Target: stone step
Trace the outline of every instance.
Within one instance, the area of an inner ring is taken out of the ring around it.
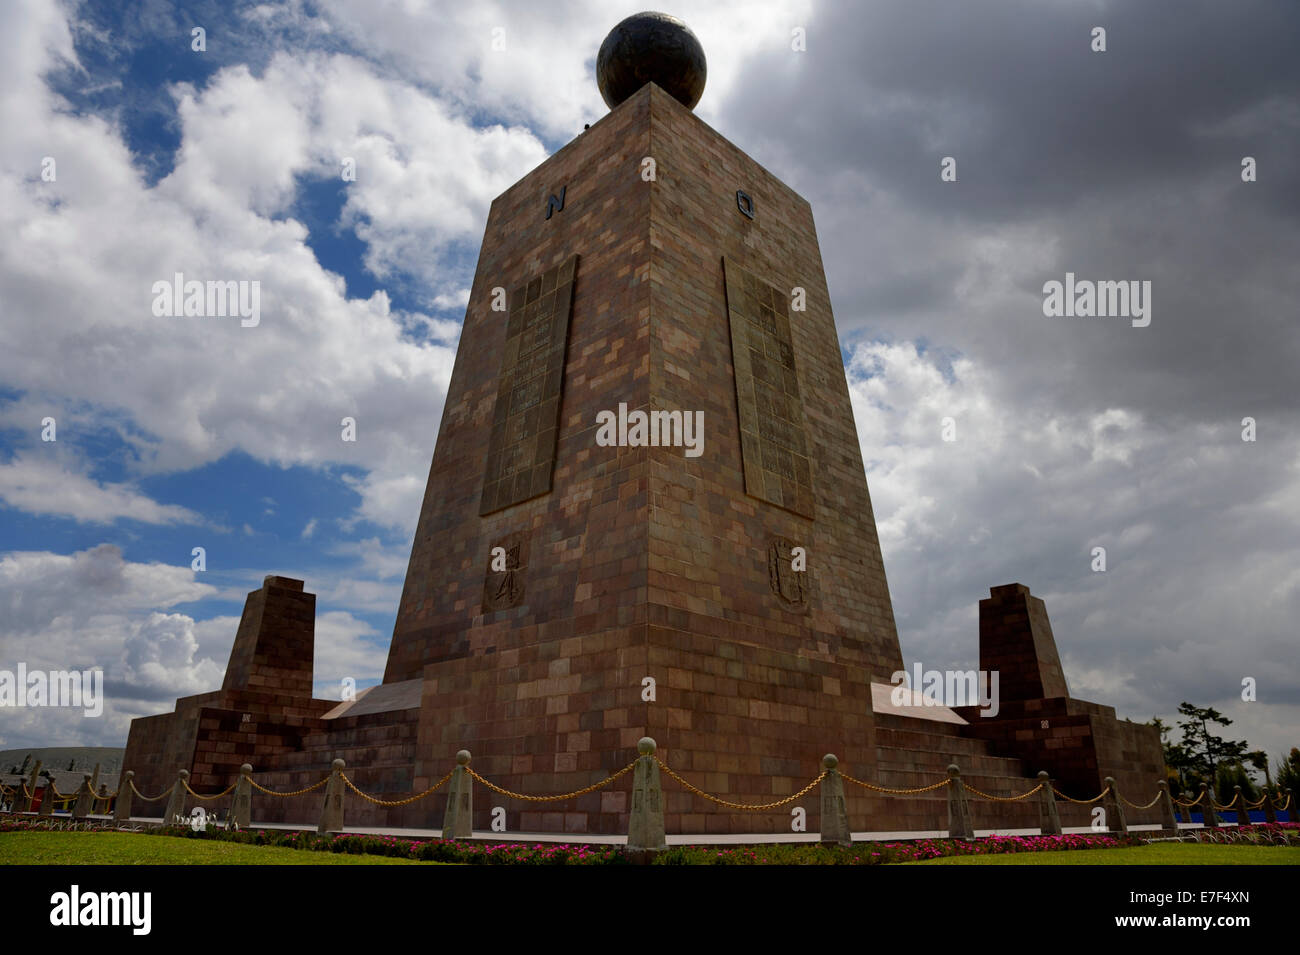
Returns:
[[[960,727],[954,724],[935,723],[909,718],[890,716],[883,717],[877,713],[875,728],[878,742],[887,741],[893,744],[920,749],[955,747],[967,750],[988,747],[985,740],[961,734]]]
[[[917,776],[929,777],[935,782],[940,775],[946,775],[948,765],[955,761],[963,775],[1017,779],[1030,778],[1037,775],[1028,773],[1021,760],[985,754],[951,754],[915,751],[909,748],[878,746],[875,773],[910,773]]]

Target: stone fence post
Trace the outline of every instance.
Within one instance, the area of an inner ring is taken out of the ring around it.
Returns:
[[[1203,825],[1207,828],[1215,828],[1219,826],[1219,821],[1216,813],[1214,807],[1213,791],[1209,789],[1206,783],[1202,782],[1200,785],[1201,795],[1201,801],[1203,813]]]
[[[14,796],[13,809],[15,813],[31,812],[32,796],[27,795],[24,788],[34,796],[35,777],[31,777],[30,784],[28,778],[24,777],[19,779],[19,784]]]
[[[1107,815],[1107,830],[1113,833],[1126,833],[1128,829],[1122,797],[1116,780],[1112,777],[1106,777],[1105,782],[1108,792],[1103,802]]]
[[[115,822],[120,825],[128,822],[132,816],[133,786],[134,771],[127,770],[122,776],[119,783],[119,790],[114,805],[113,817]]]
[[[239,778],[235,789],[231,813],[231,825],[236,829],[248,829],[251,825],[251,776],[252,768],[251,764],[246,763],[241,765]]]
[[[820,806],[820,841],[824,843],[833,843],[847,847],[851,845],[852,839],[847,814],[843,780],[837,769],[838,759],[834,754],[826,754],[821,761],[826,774],[821,783]]]
[[[456,765],[452,771],[442,831],[442,839],[468,839],[472,837],[472,779],[469,774],[468,767],[472,757],[470,751],[462,749],[456,755]]]
[[[38,816],[50,816],[53,811],[53,807],[55,798],[54,793],[54,782],[52,776],[47,776]]]
[[[651,861],[656,854],[666,849],[666,840],[662,790],[659,767],[654,755],[657,747],[654,739],[644,736],[638,743],[639,757],[635,764],[627,847],[627,851],[636,863],[645,864]]]
[[[1062,828],[1056,803],[1056,799],[1049,774],[1045,771],[1040,771],[1037,775],[1042,788],[1039,795],[1040,811],[1040,833],[1044,835],[1057,835],[1062,834]]]
[[[28,778],[28,790],[30,795],[22,797],[24,801],[22,812],[31,812],[36,792],[36,787],[40,777],[40,773],[43,766],[43,761],[37,760],[32,772]]]
[[[1177,832],[1178,825],[1167,780],[1161,779],[1157,784],[1160,791],[1160,804],[1162,828]]]
[[[91,784],[91,774],[87,773],[83,775],[83,781],[77,792],[72,814],[73,819],[79,820],[84,819],[92,812],[95,796]]]
[[[948,836],[952,839],[974,839],[974,834],[969,805],[964,785],[957,764],[953,763],[948,766],[949,779],[948,792]]]
[[[180,825],[185,825],[186,791],[189,775],[188,770],[182,768],[178,772],[177,777],[165,806],[163,817],[163,826]]]
[[[1237,821],[1238,827],[1250,825],[1249,813],[1241,786],[1234,786],[1235,794]]]
[[[334,833],[341,832],[343,828],[343,805],[345,785],[341,775],[346,765],[344,759],[336,758],[332,763],[331,775],[327,784],[318,830],[319,833]]]
[[[1264,796],[1263,809],[1266,823],[1273,824],[1277,823],[1276,810],[1273,802],[1274,794],[1271,787],[1266,784],[1263,788],[1263,798]]]

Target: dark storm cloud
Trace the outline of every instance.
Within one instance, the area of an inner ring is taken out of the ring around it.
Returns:
[[[945,3],[825,4],[808,26],[808,53],[773,51],[756,58],[727,111],[727,133],[808,195],[823,227],[823,248],[842,332],[911,338],[923,333],[1001,365],[1017,361],[1023,386],[1041,400],[1103,408],[1119,400],[1154,415],[1222,421],[1293,408],[1291,381],[1300,353],[1295,303],[1300,297],[1300,204],[1300,66],[1294,53],[1300,7],[1275,4],[1159,3],[1092,5],[1011,2]],[[1138,331],[1115,319],[1045,319],[1042,284],[1068,271],[1086,279],[1149,280],[1153,283],[1153,327]],[[1032,268],[1010,250],[996,266],[1009,270],[1001,299],[980,304],[970,294],[985,289],[971,259],[976,241],[1020,228],[1048,259]],[[1240,160],[1248,154],[1259,162],[1259,182],[1241,183]],[[1089,47],[1092,26],[1107,27],[1108,52],[1094,54]],[[957,158],[958,183],[939,182],[940,158]]]
[[[1300,437],[1296,383],[1300,352],[1300,123],[1300,4],[1200,2],[1080,3],[989,1],[824,3],[807,22],[807,53],[775,49],[756,55],[723,112],[718,128],[812,202],[840,335],[849,348],[924,341],[956,362],[956,377],[923,377],[924,355],[878,370],[850,363],[850,380],[874,405],[859,423],[905,655],[937,666],[973,664],[977,654],[977,602],[992,585],[1018,580],[1046,599],[1073,691],[1139,718],[1172,714],[1181,699],[1234,706],[1240,728],[1271,748],[1294,736],[1300,686],[1294,621],[1300,614]],[[1069,272],[1090,280],[1150,280],[1152,325],[1135,329],[1126,318],[1049,318],[1043,314],[1043,283]],[[1268,712],[1240,702],[1241,679],[1258,678]],[[961,440],[939,444],[938,418],[956,415]],[[1108,547],[1108,572],[1090,571],[1092,546]],[[958,183],[939,181],[943,156],[957,158]],[[1241,418],[1257,418],[1260,441],[1241,441]],[[1242,156],[1258,160],[1259,181],[1241,182]],[[1107,53],[1090,51],[1092,27],[1107,28]],[[870,393],[868,371],[891,390]]]
[[[1233,175],[1242,154],[1259,154],[1280,197],[1297,202],[1300,163],[1294,126],[1286,135],[1271,125],[1270,102],[1300,91],[1295,39],[1300,33],[1300,7],[1275,3],[1165,2],[1109,4],[1099,12],[1090,5],[988,0],[976,3],[932,2],[838,3],[822,5],[809,28],[809,46],[794,83],[784,82],[789,73],[757,59],[730,111],[742,129],[763,129],[791,146],[807,172],[834,173],[850,155],[916,209],[983,220],[1017,219],[1073,205],[1087,196],[1224,170]],[[938,157],[954,154],[963,168],[960,191],[936,191]],[[1107,28],[1108,52],[1091,52],[1091,27]],[[1219,137],[1204,134],[1235,119],[1239,124]]]

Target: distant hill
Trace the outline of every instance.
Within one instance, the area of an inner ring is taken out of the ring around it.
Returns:
[[[98,762],[103,773],[120,773],[125,749],[110,747],[52,747],[48,748],[13,749],[0,751],[0,773],[19,772],[25,759],[30,755],[28,773],[37,760],[43,761],[45,769],[65,771],[92,772]]]

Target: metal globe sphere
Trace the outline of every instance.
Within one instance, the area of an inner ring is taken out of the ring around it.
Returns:
[[[612,110],[649,82],[654,82],[688,108],[694,108],[703,93],[707,72],[703,48],[694,34],[681,20],[663,13],[643,12],[626,18],[614,27],[601,45],[597,58],[596,75],[601,95]]]

